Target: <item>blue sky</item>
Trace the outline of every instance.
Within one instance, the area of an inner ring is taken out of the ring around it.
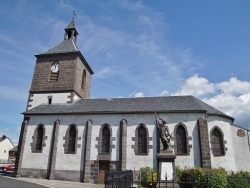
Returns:
[[[36,60],[34,55],[42,53],[61,42],[64,35],[64,29],[71,22],[74,9],[76,13],[75,22],[79,34],[77,44],[82,53],[95,73],[92,79],[91,98],[134,97],[184,95],[193,95],[231,116],[235,118],[235,124],[250,129],[249,121],[250,109],[250,24],[249,20],[250,14],[250,1],[216,0],[203,1],[193,0],[186,1],[160,0],[155,1],[151,0],[82,0],[70,1],[64,0],[52,1],[46,0],[40,1],[22,0],[16,1],[11,0],[1,2],[0,17],[1,24],[0,31],[0,136],[5,134],[17,145],[23,116],[20,113],[25,111],[30,86]]]

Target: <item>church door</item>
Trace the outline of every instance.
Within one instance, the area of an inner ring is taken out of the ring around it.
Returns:
[[[105,179],[105,175],[106,171],[109,171],[110,161],[99,161],[99,183],[104,183]]]

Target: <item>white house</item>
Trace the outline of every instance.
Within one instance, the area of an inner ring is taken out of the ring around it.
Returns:
[[[8,162],[9,156],[9,150],[11,150],[14,146],[12,142],[11,142],[9,138],[4,135],[0,138],[0,163],[3,163]]]

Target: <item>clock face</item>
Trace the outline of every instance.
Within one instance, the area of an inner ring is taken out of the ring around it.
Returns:
[[[55,73],[59,72],[60,66],[59,64],[53,64],[51,67],[51,71]]]

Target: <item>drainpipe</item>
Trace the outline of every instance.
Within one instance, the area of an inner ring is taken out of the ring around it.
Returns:
[[[250,146],[249,135],[249,131],[247,129],[248,142],[249,148],[249,152],[250,150]]]

